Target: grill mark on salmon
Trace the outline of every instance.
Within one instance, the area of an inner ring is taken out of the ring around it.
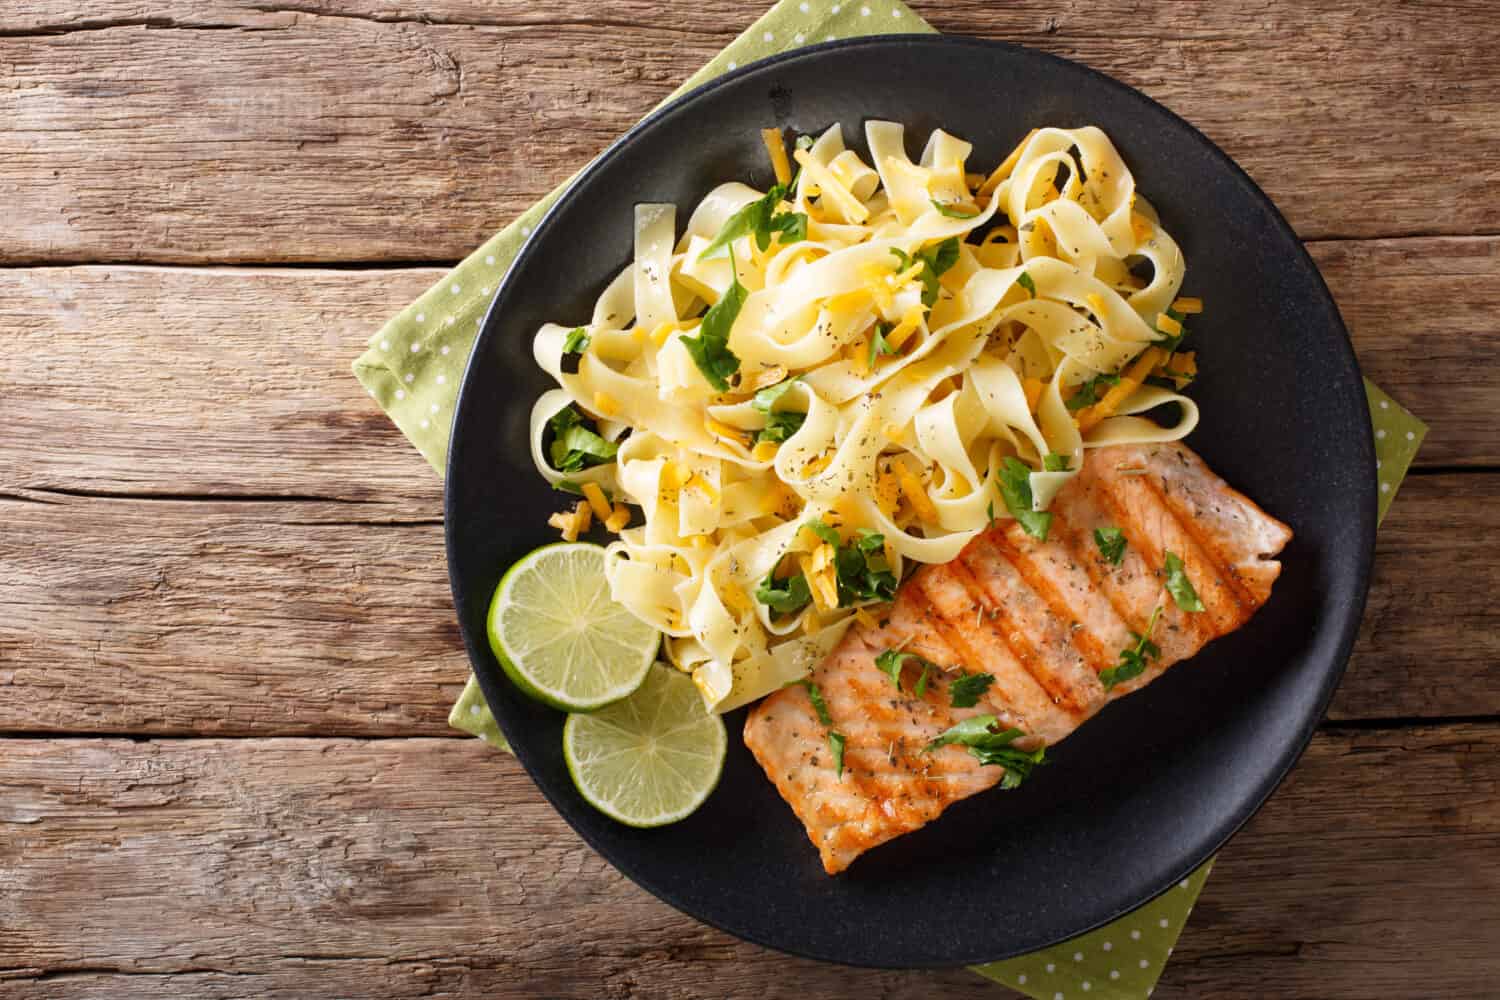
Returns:
[[[980,605],[959,561],[954,561],[921,573],[915,589],[932,602],[936,616],[942,620],[941,628],[950,641],[963,644],[969,654],[964,664],[976,672],[995,672],[976,665],[988,664],[1003,670],[1022,701],[1016,705],[1029,724],[1026,731],[1037,731],[1040,727],[1068,731],[1076,725],[1080,713],[1046,672],[1038,669],[1035,652],[1003,608]],[[984,647],[983,654],[977,655],[976,643]],[[973,609],[978,604],[984,613],[976,615]]]
[[[952,565],[970,592],[992,609],[998,623],[1002,623],[1007,638],[1020,656],[1024,649],[1024,664],[1049,693],[1056,704],[1079,722],[1093,711],[1102,700],[1102,693],[1093,670],[1082,661],[1063,627],[1035,594],[1027,587],[1014,566],[982,535],[973,541]]]
[[[1055,544],[1049,547],[1045,541],[1029,546],[1024,539],[1031,539],[1024,531],[1007,529],[982,536],[983,540],[1000,551],[1016,570],[1024,584],[1042,601],[1054,618],[1064,625],[1068,639],[1083,662],[1096,674],[1112,664],[1113,658],[1081,621],[1076,609],[1067,603],[1051,576],[1043,568],[1043,564],[1054,557]],[[1085,617],[1091,609],[1084,607]]]
[[[1097,479],[1090,495],[1112,518],[1125,534],[1127,546],[1121,568],[1130,565],[1132,574],[1141,574],[1133,589],[1143,592],[1150,590],[1154,595],[1144,606],[1144,614],[1137,613],[1141,624],[1134,631],[1144,632],[1151,610],[1159,604],[1164,606],[1162,618],[1165,631],[1178,656],[1187,656],[1217,635],[1213,621],[1184,611],[1165,598],[1162,569],[1165,561],[1165,548],[1157,537],[1158,524],[1153,525],[1144,512],[1138,512],[1122,499],[1113,487],[1118,484],[1130,482],[1133,477],[1112,475],[1113,470],[1101,468],[1096,471]],[[1167,647],[1159,642],[1165,657]]]
[[[1274,558],[1291,537],[1290,530],[1226,485],[1180,443],[1094,449],[1053,505],[1054,521],[1047,541],[1033,539],[1012,522],[990,526],[950,564],[922,566],[903,586],[878,627],[855,625],[812,674],[846,743],[842,778],[834,769],[826,732],[801,686],[778,691],[752,709],[745,730],[745,742],[806,829],[830,875],[843,870],[865,851],[930,822],[953,802],[994,786],[1005,774],[1000,766],[982,766],[964,748],[951,746],[923,753],[932,739],[964,718],[985,713],[1026,732],[1029,742],[1058,743],[1105,704],[1141,687],[1209,641],[1243,624],[1268,597],[1281,565]],[[1163,653],[1141,676],[1105,691],[1097,676],[1146,624],[1158,604],[1164,613],[1152,637]],[[908,665],[899,691],[874,663],[880,652],[899,647],[939,666],[920,700],[912,691],[918,669]],[[1164,551],[1178,553],[1208,611],[1183,613],[1164,590]],[[963,673],[990,673],[996,679],[972,708],[953,709],[948,688]],[[1128,543],[1120,566],[1110,565],[1096,550],[1091,531],[1104,526],[1120,527]],[[1141,475],[1121,475],[1121,468],[1144,470]]]

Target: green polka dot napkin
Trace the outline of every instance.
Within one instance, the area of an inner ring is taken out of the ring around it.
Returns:
[[[496,285],[534,227],[564,189],[566,183],[534,205],[383,327],[353,366],[356,377],[440,475],[443,471],[457,385]],[[1137,1000],[1150,995],[1212,866],[1211,860],[1170,891],[1106,927],[1051,948],[1010,960],[973,967],[976,972],[1039,1000],[1091,997],[1106,1000]],[[898,0],[783,0],[667,98],[674,97],[742,64],[811,43],[854,36],[934,30]],[[1425,425],[1366,381],[1379,464],[1380,513],[1383,517],[1426,433]],[[449,723],[508,752],[509,748],[472,676],[450,714]]]

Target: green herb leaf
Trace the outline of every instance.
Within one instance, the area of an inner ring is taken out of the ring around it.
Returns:
[[[749,292],[738,282],[732,250],[730,254],[732,279],[731,285],[718,302],[704,314],[697,337],[680,339],[702,374],[718,392],[727,392],[730,386],[729,379],[739,371],[740,361],[728,348],[729,334]]]
[[[950,703],[953,708],[974,707],[996,679],[989,673],[967,674],[957,679],[949,686]]]
[[[1077,392],[1066,401],[1066,406],[1069,411],[1077,411],[1089,406],[1097,404],[1102,397],[1101,387],[1111,387],[1119,384],[1121,377],[1117,374],[1100,374],[1080,384]]]
[[[814,532],[820,539],[836,547],[841,546],[842,540],[838,532],[832,527],[827,525],[818,517],[804,522],[803,526]]]
[[[900,270],[905,270],[918,262],[924,267],[918,276],[924,287],[921,301],[930,308],[940,296],[940,276],[956,264],[960,253],[960,241],[958,237],[951,237],[932,247],[918,251],[914,258],[894,247],[889,251],[898,258]]]
[[[779,243],[783,245],[787,245],[807,240],[808,215],[801,213],[785,212],[772,217],[766,230],[757,232],[757,245],[763,252],[769,249],[771,236],[774,232]]]
[[[767,414],[766,427],[753,434],[753,444],[764,440],[780,444],[801,428],[807,414],[796,411],[773,411],[774,404],[802,377],[797,376],[758,391],[751,401],[752,408]]]
[[[816,683],[810,678],[804,678],[790,683],[804,687],[807,692],[815,712],[821,724],[826,727],[832,726],[832,719],[821,691]],[[831,730],[827,733],[835,768],[839,777],[842,777],[846,737],[842,734]]]
[[[803,687],[807,692],[815,712],[821,724],[825,726],[831,725],[832,719],[822,693],[816,682],[809,678],[804,678],[795,682]]]
[[[946,745],[964,745],[981,764],[1003,766],[1007,771],[1001,783],[1003,790],[1017,787],[1027,778],[1035,767],[1045,763],[1045,746],[1039,746],[1035,751],[1023,751],[1012,746],[1014,740],[1025,735],[1021,730],[1014,728],[1000,730],[998,721],[994,715],[977,715],[964,720],[947,730],[923,749],[925,753]]]
[[[579,326],[568,333],[563,345],[563,354],[574,354],[581,353],[587,349],[591,339],[585,327]]]
[[[1119,664],[1100,672],[1099,678],[1105,689],[1110,690],[1116,685],[1140,676],[1146,669],[1151,659],[1159,658],[1161,649],[1149,638],[1163,610],[1159,604],[1153,611],[1144,635],[1131,632],[1136,644],[1121,651]]]
[[[902,652],[897,649],[888,649],[876,657],[875,662],[876,666],[891,679],[894,686],[900,691],[902,670],[908,660],[914,661],[922,667],[917,680],[912,688],[912,694],[918,698],[924,697],[927,689],[931,673],[935,671],[942,671],[941,667],[913,653]]]
[[[1023,271],[1017,279],[1017,283],[1028,292],[1031,298],[1036,298],[1037,294],[1036,285],[1028,272]]]
[[[1169,551],[1165,553],[1164,567],[1167,575],[1166,588],[1179,608],[1189,612],[1204,612],[1204,606],[1187,574],[1182,560],[1174,553]]]
[[[936,245],[918,253],[917,257],[926,261],[934,274],[939,277],[957,264],[960,254],[960,238],[955,236],[945,239]]]
[[[993,525],[996,519],[995,517],[994,504],[993,499],[990,499],[987,504],[986,508],[989,525]]]
[[[805,421],[807,414],[797,411],[781,411],[768,414],[765,427],[755,432],[753,436],[753,443],[768,441],[775,443],[783,442],[799,430]]]
[[[759,602],[768,606],[778,614],[791,614],[800,610],[810,602],[811,594],[805,575],[799,574],[779,580],[775,578],[773,570],[757,587],[754,595]]]
[[[1046,539],[1052,518],[1052,513],[1034,511],[1029,467],[1012,456],[1007,456],[1002,465],[1000,480],[1002,496],[1009,512],[1029,535],[1042,540]]]
[[[965,220],[976,218],[980,213],[979,211],[967,212],[958,208],[953,205],[941,203],[934,199],[930,199],[932,205],[939,213],[945,217],[956,219]]]
[[[1104,559],[1114,565],[1119,565],[1123,558],[1127,542],[1122,530],[1116,527],[1095,528],[1093,534],[1096,545]]]
[[[867,367],[874,369],[877,356],[897,354],[897,350],[886,341],[884,334],[892,329],[891,325],[878,321],[872,333],[870,345],[868,363]]]
[[[1161,333],[1164,339],[1155,342],[1155,346],[1169,352],[1175,352],[1190,332],[1185,323],[1185,315],[1169,307],[1165,312],[1167,316],[1176,321],[1183,327],[1180,334],[1169,334],[1153,326],[1157,333]]]
[[[1069,471],[1070,465],[1070,457],[1054,453],[1048,453],[1043,460],[1044,470],[1051,472],[1062,472]]]
[[[835,562],[840,606],[851,606],[859,601],[872,600],[888,601],[894,598],[897,581],[885,556],[883,535],[868,529],[859,529],[856,540],[838,551]]]
[[[800,380],[802,376],[796,376],[782,381],[757,392],[751,402],[752,408],[764,413],[770,413],[776,402]]]
[[[905,653],[895,649],[888,649],[875,657],[875,664],[880,671],[890,678],[894,686],[900,691],[900,681],[902,668],[906,660],[916,654]]]
[[[773,235],[784,245],[806,240],[807,215],[800,213],[786,212],[777,214],[776,210],[789,193],[787,186],[774,185],[762,198],[748,204],[731,216],[714,239],[700,255],[700,261],[717,257],[735,240],[745,236],[753,236],[758,247],[763,251],[769,248]]]
[[[860,528],[857,539],[843,544],[837,531],[816,518],[802,523],[822,540],[836,547],[835,566],[839,607],[852,606],[860,601],[877,600],[888,601],[894,598],[897,581],[885,557],[883,534]]]
[[[614,460],[619,446],[602,438],[590,427],[581,413],[574,406],[570,405],[551,417],[548,424],[554,434],[548,455],[553,468],[560,472],[574,472]]]

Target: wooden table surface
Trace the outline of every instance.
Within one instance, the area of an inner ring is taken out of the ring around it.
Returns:
[[[1006,996],[970,973],[865,972],[785,958],[694,923],[623,880],[556,818],[515,762],[447,729],[444,716],[467,671],[445,584],[439,481],[365,396],[347,368],[371,332],[450,265],[614,138],[764,9],[723,0],[642,0],[570,6],[502,0],[8,0],[0,10],[0,946],[0,997],[258,997],[899,998]],[[1500,8],[1494,3],[1197,5],[1136,0],[918,3],[939,29],[1009,39],[1082,60],[1152,94],[1202,128],[1264,185],[1308,244],[1335,293],[1367,374],[1432,424],[1432,433],[1380,536],[1375,579],[1357,652],[1328,717],[1294,774],[1221,858],[1156,997],[1495,997],[1500,990],[1500,447],[1492,412],[1500,395]]]

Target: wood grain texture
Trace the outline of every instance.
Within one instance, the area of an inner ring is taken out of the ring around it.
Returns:
[[[1364,373],[1430,426],[1417,461],[1420,466],[1500,465],[1500,435],[1489,423],[1500,365],[1500,318],[1493,306],[1494,296],[1478,289],[1500,287],[1500,239],[1476,238],[1314,242],[1309,248],[1336,299],[1352,338]]]
[[[439,517],[441,484],[349,375],[349,363],[384,320],[442,275],[437,269],[360,270],[139,267],[50,267],[0,271],[0,327],[9,333],[9,359],[0,409],[0,492],[28,489],[137,494],[273,497],[299,495],[360,503],[361,516]],[[1433,427],[1418,463],[1442,466],[1500,464],[1500,441],[1487,417],[1490,401],[1500,396],[1500,327],[1489,304],[1500,277],[1500,238],[1320,242],[1312,249],[1347,321],[1366,372]]]
[[[0,501],[0,692],[0,731],[255,735],[438,735],[468,668],[449,600],[440,523],[380,523],[346,504],[310,502],[194,502],[97,499],[38,493],[34,502]],[[1500,474],[1418,476],[1408,480],[1379,537],[1374,583],[1355,655],[1331,711],[1335,719],[1500,715],[1500,616],[1492,599],[1500,590]]]
[[[187,6],[159,0],[112,0],[80,9],[68,0],[20,0],[1,11],[0,190],[19,191],[0,236],[0,262],[456,260],[607,145],[753,20],[763,8],[727,0],[641,0],[575,7],[458,0],[212,0]],[[1128,0],[1089,2],[951,0],[916,4],[939,29],[1014,41],[1083,61],[1142,89],[1194,122],[1248,169],[1306,237],[1500,233],[1500,174],[1483,166],[1500,156],[1500,21],[1487,4],[1371,5],[1345,0],[1320,5],[1315,17],[1290,0],[1255,7]],[[1436,184],[1431,164],[1453,165]]]
[[[82,267],[0,270],[0,328],[8,332],[4,391],[0,397],[0,492],[46,489],[134,495],[301,496],[349,502],[347,517],[440,517],[442,483],[352,377],[350,363],[381,324],[442,275],[431,269],[336,271],[197,268]]]
[[[629,884],[579,841],[542,799],[515,763],[467,740],[28,741],[0,741],[0,952],[0,990],[7,998],[192,996],[621,998],[996,997],[1004,992],[960,970],[936,974],[859,971],[780,957],[699,925]],[[1500,972],[1500,912],[1472,904],[1500,887],[1500,725],[1460,725],[1392,731],[1324,732],[1289,780],[1223,857],[1156,996],[1359,998],[1386,996],[1485,996]]]

